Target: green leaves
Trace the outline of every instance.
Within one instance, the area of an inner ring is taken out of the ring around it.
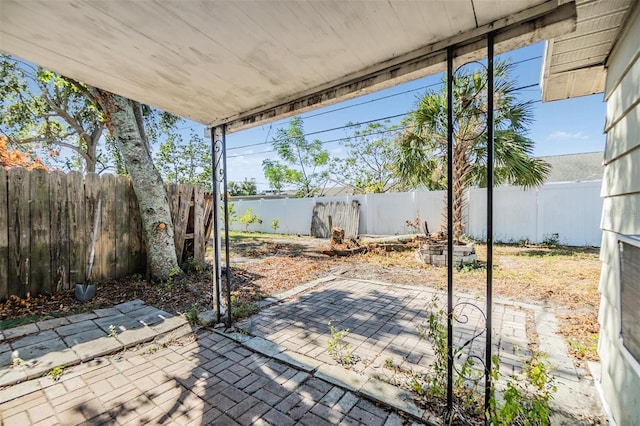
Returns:
[[[103,137],[106,127],[105,117],[95,98],[91,87],[75,80],[35,66],[4,54],[0,54],[0,132],[8,137],[11,144],[31,153],[44,153],[54,154],[64,151],[55,161],[63,167],[88,172],[99,171],[115,166],[117,174],[126,172],[119,154],[114,148],[112,136]],[[171,157],[166,151],[172,144],[171,138],[181,137],[176,132],[176,124],[182,119],[174,115],[143,105],[142,114],[148,139],[153,143],[163,141],[169,145],[159,149],[168,163]],[[175,179],[209,184],[210,166],[205,166],[209,149],[202,150],[199,143],[188,142],[180,151],[180,157],[175,157],[181,163],[174,167],[185,171],[181,174],[177,173]]]
[[[399,181],[397,176],[395,163],[399,146],[394,142],[398,135],[397,126],[391,125],[387,121],[370,123],[362,129],[360,125],[346,124],[354,129],[353,135],[340,143],[347,149],[346,158],[337,160],[333,168],[339,181],[359,189],[362,193],[373,192],[386,192],[398,188]]]
[[[253,209],[252,208],[248,208],[242,215],[237,218],[237,221],[245,226],[245,232],[248,232],[248,229],[249,225],[256,223],[262,223],[262,221],[257,215],[253,213]]]
[[[245,178],[243,182],[236,182],[232,181],[228,183],[228,191],[231,196],[244,196],[255,195],[257,192],[257,187],[255,179],[248,180],[250,179]]]
[[[199,136],[193,133],[188,142],[184,142],[181,135],[173,132],[166,135],[166,138],[155,155],[155,161],[156,167],[166,181],[174,183],[189,183],[202,185],[206,188],[211,188],[212,182],[212,167],[210,146]]]
[[[485,186],[487,165],[487,70],[483,67],[466,66],[457,70],[454,76],[453,105],[454,119],[453,126],[454,150],[453,191],[455,240],[459,239],[462,233],[463,191],[471,185]],[[549,164],[532,157],[534,142],[526,137],[528,127],[532,121],[531,102],[518,100],[514,79],[511,75],[512,65],[505,61],[496,61],[494,72],[494,125],[495,185],[510,184],[531,187],[543,183],[550,170]],[[423,185],[430,189],[446,189],[447,157],[447,106],[446,83],[441,90],[428,92],[420,99],[415,110],[409,115],[407,123],[409,130],[402,135],[397,165],[399,175],[405,184],[414,186]]]
[[[85,85],[47,70],[21,62],[8,55],[0,55],[0,129],[9,139],[13,145],[19,145],[24,149],[36,152],[41,148],[45,148],[51,153],[55,153],[64,148],[72,152],[65,157],[77,156],[83,160],[86,171],[94,171],[98,157],[97,146],[104,128],[104,122],[96,103]]]
[[[291,120],[287,129],[278,129],[272,143],[274,150],[281,160],[265,159],[262,164],[265,177],[269,182],[271,188],[279,192],[283,190],[286,185],[296,188],[300,197],[309,197],[315,195],[326,182],[328,178],[328,172],[325,168],[328,164],[330,159],[328,151],[323,148],[320,140],[307,141],[304,135],[303,121],[300,117],[296,117]]]

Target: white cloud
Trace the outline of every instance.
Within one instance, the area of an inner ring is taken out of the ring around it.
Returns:
[[[547,136],[546,140],[551,141],[575,140],[584,140],[589,139],[588,135],[581,131],[573,133],[568,132],[564,131],[555,131]]]
[[[329,149],[329,153],[331,157],[341,157],[343,156],[345,152],[343,147],[340,146],[335,148]]]

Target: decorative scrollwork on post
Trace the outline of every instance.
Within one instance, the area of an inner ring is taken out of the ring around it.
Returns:
[[[223,183],[224,179],[224,167],[222,167],[223,161],[223,142],[220,138],[216,138],[213,148],[214,162],[215,166],[213,171],[214,177],[217,183]]]
[[[474,342],[486,332],[486,324],[487,318],[485,313],[482,308],[473,303],[465,301],[462,301],[453,306],[453,316],[455,323],[463,325],[470,325],[472,320],[471,316],[466,310],[469,308],[480,313],[480,323],[475,326],[472,336],[466,340],[461,345],[454,348],[454,362],[453,366],[457,374],[466,380],[477,382],[485,377],[485,362],[482,356],[472,352]]]
[[[447,51],[446,106],[446,120],[439,119],[436,124],[447,131],[447,251],[448,255],[447,286],[447,356],[447,418],[451,419],[456,410],[454,406],[453,379],[454,374],[475,384],[484,379],[485,396],[484,411],[489,410],[492,396],[492,311],[493,219],[494,149],[495,110],[509,98],[503,95],[496,96],[494,73],[494,35],[491,31],[487,36],[487,63],[469,62],[453,69],[455,49],[463,46],[448,47]],[[487,261],[486,310],[475,304],[467,301],[453,302],[454,240],[462,234],[462,227],[454,223],[453,215],[457,214],[456,222],[461,223],[460,216],[464,206],[464,199],[454,192],[454,187],[460,189],[473,176],[481,181],[483,177],[472,169],[473,164],[487,167],[484,179],[487,189]],[[461,344],[453,344],[454,322],[463,330],[459,335],[464,335],[464,325],[470,326],[475,323]],[[477,312],[473,316],[470,311]],[[482,340],[482,344],[474,344]]]

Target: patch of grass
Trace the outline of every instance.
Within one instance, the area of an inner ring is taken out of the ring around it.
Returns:
[[[543,245],[550,248],[554,248],[559,246],[559,234],[557,233],[553,233],[545,236],[543,240]]]
[[[384,360],[385,364],[385,368],[390,369],[388,370],[393,370],[394,368],[393,358],[389,357]]]
[[[108,326],[109,332],[109,337],[112,337],[117,339],[118,333],[117,329],[115,325],[112,324]]]
[[[187,319],[190,324],[196,324],[198,321],[198,314],[199,312],[197,307],[194,303],[194,305],[192,305],[190,310],[185,313],[184,314],[185,318]]]
[[[269,242],[275,238],[280,239],[293,239],[300,238],[296,235],[288,234],[267,234],[259,232],[246,232],[242,231],[230,230],[229,235],[231,241],[239,241],[249,239],[260,239],[265,240]]]
[[[259,312],[259,307],[254,303],[244,301],[232,307],[232,316],[237,319],[246,318],[258,312]]]
[[[56,366],[47,373],[48,378],[49,377],[54,381],[58,381],[62,376],[64,371],[63,367],[59,366]]]
[[[55,311],[42,316],[34,315],[27,316],[0,321],[0,330],[12,328],[31,323],[48,319],[58,318],[64,316],[65,314],[59,311]]]
[[[598,334],[594,333],[589,335],[589,343],[585,343],[574,339],[567,340],[568,346],[569,344],[570,351],[575,358],[583,360],[586,359],[598,359],[597,349]]]
[[[506,378],[499,373],[500,364],[497,356],[492,356],[492,377],[493,381],[492,396],[490,402],[490,408],[486,414],[490,424],[504,426],[516,424],[533,425],[550,425],[550,403],[557,388],[554,383],[554,379],[550,374],[550,366],[546,360],[546,357],[535,352],[525,365],[523,374]],[[495,387],[501,377],[504,381],[504,385],[499,391]],[[499,401],[495,395],[496,390],[503,394]]]
[[[569,257],[588,258],[592,255],[596,255],[599,254],[599,248],[593,247],[582,247],[560,246],[530,245],[525,247],[521,247],[520,250],[513,250],[513,256],[536,257],[561,257],[565,256]]]
[[[459,272],[468,274],[471,273],[481,272],[483,275],[486,271],[486,264],[482,262],[474,261],[476,262],[465,264],[461,264],[456,266],[456,270]]]
[[[11,359],[11,366],[14,367],[18,367],[26,364],[26,362],[21,358],[20,357],[18,352],[17,350],[12,352]]]
[[[335,328],[329,320],[328,324],[330,331],[330,336],[331,336],[327,342],[327,351],[330,356],[340,364],[344,366],[349,366],[355,362],[355,359],[351,345],[345,342],[344,339],[349,333],[349,329],[337,330]]]
[[[197,275],[200,274],[206,270],[206,265],[196,260],[192,257],[190,257],[181,265],[181,269],[187,274]]]
[[[253,232],[239,231],[230,230],[229,235],[230,241],[235,242],[239,242],[245,240],[256,240],[254,239],[266,240],[268,241],[272,236],[272,234],[266,234],[257,232]]]
[[[26,324],[38,321],[41,318],[38,316],[28,316],[26,317],[11,319],[0,321],[0,330],[17,327]]]

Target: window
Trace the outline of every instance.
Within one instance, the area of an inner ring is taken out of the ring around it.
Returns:
[[[640,238],[635,237],[621,237],[619,241],[620,277],[620,301],[621,323],[621,335],[624,346],[636,362],[640,363],[640,254]]]

